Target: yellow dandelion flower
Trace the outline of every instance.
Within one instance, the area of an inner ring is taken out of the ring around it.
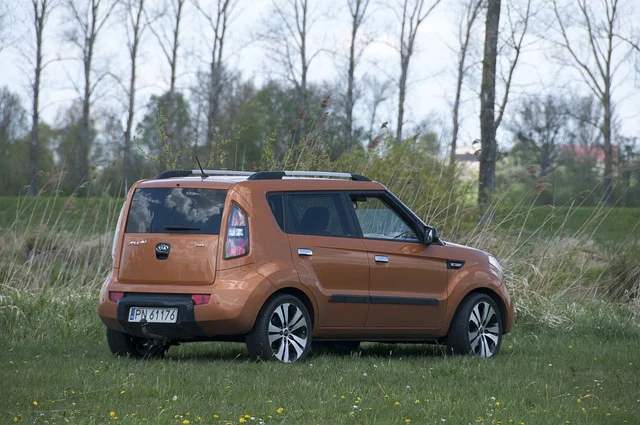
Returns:
[[[215,419],[219,419],[219,415],[218,414],[214,414],[213,417]]]
[[[273,403],[273,400],[268,400],[268,403]]]
[[[406,423],[410,423],[411,421],[411,419],[409,418],[405,418],[404,421]]]
[[[389,396],[385,394],[384,397],[386,399],[390,398],[389,397]]]
[[[227,385],[226,388],[228,390],[232,389],[231,388],[231,385]]]
[[[420,404],[421,403],[419,399],[416,399],[414,402],[414,404]]]
[[[175,416],[174,414],[174,419],[179,419],[180,416],[177,414]]]
[[[190,416],[190,414],[191,413],[187,412],[186,411],[185,416],[189,417],[187,416]]]
[[[13,422],[16,423],[17,423],[21,420],[21,416],[20,416],[17,415],[13,417]]]
[[[284,408],[280,407],[275,411],[279,414],[282,414],[284,412]]]
[[[273,416],[272,415],[268,415],[267,418],[269,419],[273,419]]]
[[[502,425],[502,422],[501,421],[497,421],[496,424],[497,425]]]
[[[196,420],[198,421],[196,422],[202,422],[202,417],[198,416],[197,416]]]
[[[346,396],[342,395],[341,394],[340,399],[345,399],[345,397]]]
[[[251,417],[251,415],[247,414],[245,414],[244,417],[246,419],[250,419]]]
[[[521,425],[525,425],[525,423],[526,422],[522,421],[518,424]]]
[[[240,423],[244,423],[248,421],[243,417],[240,417],[239,420]]]
[[[125,390],[121,390],[120,393],[120,395],[123,395],[127,392]]]
[[[109,416],[113,418],[114,416],[115,418],[116,414],[114,411],[110,411],[109,414]]]
[[[183,425],[187,425],[191,422],[187,419],[184,419],[182,422]]]
[[[577,403],[581,403],[582,401],[579,397],[577,400]]]
[[[37,403],[39,402],[34,400],[32,403],[34,407],[35,405],[37,407],[39,403]]]
[[[503,404],[499,401],[496,401],[495,406],[497,407],[501,407],[502,405]]]
[[[581,408],[581,410],[584,414],[586,411],[586,410],[583,406],[583,408]]]
[[[606,415],[607,416],[611,416],[611,413],[607,412]]]
[[[399,401],[395,401],[394,404],[394,406],[399,406],[401,403]]]

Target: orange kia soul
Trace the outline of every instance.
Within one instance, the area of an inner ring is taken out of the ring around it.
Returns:
[[[113,267],[100,293],[99,314],[107,328],[107,343],[115,355],[147,358],[162,356],[171,345],[193,341],[245,341],[250,358],[288,362],[302,361],[313,347],[348,352],[357,349],[361,341],[446,343],[450,353],[489,357],[498,353],[503,335],[511,329],[513,312],[500,265],[492,255],[472,248],[442,241],[434,228],[424,224],[411,210],[379,183],[358,174],[302,171],[245,172],[209,170],[172,170],[133,185],[120,214],[113,242]]]

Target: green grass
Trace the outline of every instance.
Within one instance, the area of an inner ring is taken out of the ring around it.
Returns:
[[[0,401],[0,422],[49,423],[179,424],[188,423],[237,424],[244,415],[250,415],[246,423],[295,424],[405,424],[408,418],[412,424],[624,424],[636,424],[640,413],[640,354],[637,350],[640,330],[627,307],[610,304],[574,304],[571,325],[556,330],[527,321],[518,321],[513,332],[505,337],[502,353],[492,360],[445,356],[440,348],[426,345],[365,344],[358,356],[311,355],[304,363],[291,365],[248,361],[242,344],[200,343],[172,347],[164,360],[142,361],[113,357],[107,348],[102,324],[96,316],[96,296],[66,295],[28,297],[25,293],[13,293],[0,303],[0,381],[6,386]]]

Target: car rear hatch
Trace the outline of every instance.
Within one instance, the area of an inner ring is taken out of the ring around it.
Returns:
[[[216,262],[222,213],[227,193],[226,189],[193,188],[185,187],[150,187],[136,189],[133,195],[127,220],[118,270],[118,277],[121,282],[147,284],[188,285],[208,285],[213,283],[215,279]]]

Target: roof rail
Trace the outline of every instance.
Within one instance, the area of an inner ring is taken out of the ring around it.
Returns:
[[[156,175],[154,179],[164,179],[180,177],[197,176],[201,176],[202,174],[201,170],[197,169],[198,170],[170,170],[162,172]],[[203,170],[207,177],[212,176],[250,176],[254,174],[253,172],[242,171],[226,170]]]
[[[264,180],[281,179],[285,177],[316,177],[329,178],[348,179],[356,181],[372,181],[368,178],[358,174],[334,172],[310,171],[264,171],[254,173],[249,176],[247,180]]]

